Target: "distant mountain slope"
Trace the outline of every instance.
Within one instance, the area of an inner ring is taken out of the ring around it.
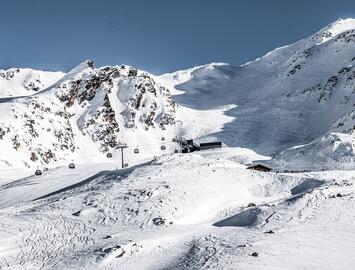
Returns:
[[[65,75],[61,72],[39,71],[40,70],[13,68],[6,70],[0,70],[0,98],[8,97],[23,96],[34,94],[50,86],[56,82]]]
[[[310,37],[291,45],[279,48],[256,60],[235,68],[227,64],[211,64],[184,71],[161,75],[161,82],[171,85],[177,89],[175,98],[178,103],[188,107],[200,110],[214,109],[232,103],[237,106],[225,113],[235,119],[231,122],[226,124],[222,132],[211,134],[231,146],[238,146],[250,148],[261,154],[274,155],[290,147],[308,143],[314,139],[327,133],[330,128],[342,115],[351,113],[354,109],[355,99],[355,19],[349,19],[336,21]]]

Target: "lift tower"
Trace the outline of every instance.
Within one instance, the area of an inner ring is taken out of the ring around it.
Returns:
[[[124,161],[124,154],[123,150],[124,148],[128,148],[127,144],[120,144],[116,146],[116,149],[121,149],[121,157],[122,165],[122,169],[125,167],[124,164],[125,166]]]

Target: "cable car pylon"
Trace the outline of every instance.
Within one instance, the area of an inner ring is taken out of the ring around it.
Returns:
[[[121,164],[122,170],[125,166],[124,159],[124,154],[123,150],[124,148],[128,148],[127,144],[120,144],[116,146],[116,149],[121,149]]]

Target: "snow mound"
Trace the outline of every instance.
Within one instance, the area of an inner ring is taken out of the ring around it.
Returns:
[[[332,126],[329,132],[325,135],[318,138],[307,144],[293,147],[282,152],[269,162],[270,163],[277,168],[291,170],[299,170],[342,169],[355,169],[355,111],[348,113],[339,118]]]
[[[335,169],[355,169],[355,142],[354,135],[338,133],[330,133],[325,136],[319,138],[308,144],[290,149],[280,153],[270,162],[275,169],[277,168],[283,170],[320,170],[324,169],[328,170]]]

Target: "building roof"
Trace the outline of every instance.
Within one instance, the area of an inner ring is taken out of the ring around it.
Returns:
[[[271,168],[261,164],[252,164],[248,166],[247,169],[251,169],[258,168],[270,171],[273,169]]]

